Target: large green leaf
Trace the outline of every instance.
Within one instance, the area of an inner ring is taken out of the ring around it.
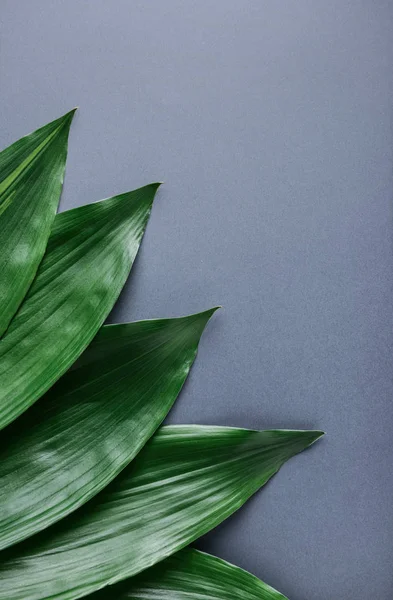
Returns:
[[[103,327],[77,363],[48,393],[19,419],[4,431],[0,446],[0,549],[13,544],[41,530],[73,511],[107,485],[134,457],[143,446],[169,411],[185,380],[195,357],[200,336],[214,309],[198,314],[176,319],[151,320]]]
[[[186,548],[144,572],[126,581],[91,595],[88,599],[95,600],[288,600],[286,597],[248,572],[211,555],[190,548]]]
[[[320,437],[322,432],[277,430],[260,432],[233,428],[193,426],[169,426],[161,429],[150,441],[135,460],[105,489],[81,509],[44,532],[2,553],[0,557],[0,600],[65,600],[76,599],[142,571],[185,546],[217,525],[237,509],[280,468],[284,462]]]
[[[39,267],[37,275],[25,299],[0,344],[0,429],[11,422],[43,394],[71,365],[91,341],[111,309],[121,290],[137,252],[149,215],[156,190],[159,184],[152,184],[141,189],[62,213],[56,217],[45,255]]]
[[[3,334],[30,286],[44,253],[59,200],[64,176],[69,128],[75,111],[74,110],[14,143],[0,153],[0,314],[0,335]]]

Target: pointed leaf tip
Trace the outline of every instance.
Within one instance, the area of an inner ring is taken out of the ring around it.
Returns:
[[[202,320],[204,320],[208,321],[216,311],[223,307],[220,306],[217,306],[213,307],[204,311],[199,312],[192,316],[198,317]]]
[[[77,107],[75,107],[60,117],[53,121],[53,124],[58,124],[59,128],[64,127],[70,128],[73,118],[77,109]]]
[[[145,187],[152,187],[153,190],[154,188],[155,193],[164,182],[154,182]]]
[[[146,202],[153,203],[157,191],[161,184],[158,182],[154,182],[141,187],[136,190],[129,191],[119,195],[118,198],[123,198],[127,199],[128,197],[132,197],[134,199],[139,199]]]
[[[220,306],[216,306],[214,307],[206,310],[196,315],[201,321],[202,322],[206,324],[208,322],[215,312],[221,308]]]
[[[78,107],[75,107],[72,109],[67,113],[64,116],[65,119],[69,119],[70,121],[71,122],[75,114],[78,109]]]
[[[319,430],[281,430],[281,434],[283,438],[283,441],[287,446],[290,456],[302,451],[312,445],[321,438],[324,434],[324,432]]]
[[[304,436],[303,440],[307,441],[307,445],[312,445],[322,437],[326,434],[324,432],[320,430],[305,430],[302,432]]]
[[[179,318],[190,330],[190,334],[191,333],[196,336],[198,345],[199,340],[209,320],[219,307],[214,307],[198,313]]]

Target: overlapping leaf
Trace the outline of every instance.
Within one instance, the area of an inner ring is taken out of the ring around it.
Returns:
[[[67,151],[68,134],[74,111],[67,114],[14,143],[0,153],[0,336],[3,334],[30,286],[44,253],[58,204],[62,187]]]
[[[186,377],[195,356],[200,335],[213,310],[179,319],[150,321],[104,327],[82,357],[62,379],[58,380],[88,346],[112,307],[133,264],[149,215],[157,184],[55,216],[63,179],[71,112],[0,152],[0,357],[0,429],[9,424],[0,441],[0,600],[75,600],[89,595],[93,600],[233,600],[287,600],[282,595],[248,573],[214,557],[184,547],[233,513],[289,459],[319,438],[322,432],[278,430],[261,432],[221,427],[183,426],[161,428],[134,462],[129,464],[168,412]],[[11,422],[27,410],[16,423]]]
[[[15,543],[47,527],[76,509],[109,483],[134,457],[167,414],[182,386],[195,357],[200,336],[207,321],[215,309],[183,318],[144,321],[103,327],[76,365],[45,396],[4,432],[0,442],[0,549]]]
[[[150,441],[135,460],[104,490],[78,511],[46,531],[2,553],[0,557],[0,600],[69,600],[79,598],[140,572],[182,548],[221,522],[239,507],[280,468],[284,462],[320,437],[322,432],[277,430],[260,432],[230,428],[194,426],[163,427]]]
[[[45,256],[39,267],[37,275],[21,307],[0,344],[0,429],[12,421],[41,396],[72,364],[91,341],[111,309],[126,279],[138,249],[150,212],[153,200],[158,184],[152,184],[141,189],[59,214],[55,220]]]
[[[288,600],[286,597],[248,572],[211,555],[187,548],[144,572],[120,584],[107,588],[90,596],[88,600],[239,600]]]

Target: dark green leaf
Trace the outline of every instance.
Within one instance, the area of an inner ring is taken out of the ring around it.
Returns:
[[[72,370],[65,374],[48,393],[19,419],[4,431],[0,446],[0,549],[13,544],[45,528],[77,508],[103,488],[133,459],[167,414],[183,384],[195,357],[200,336],[214,309],[205,312],[177,319],[154,320],[103,327]]]
[[[138,249],[150,212],[153,200],[158,184],[152,184],[141,189],[62,213],[56,217],[46,252],[35,279],[21,307],[0,344],[0,429],[12,421],[42,395],[68,369],[90,342],[102,324],[117,298],[126,279]]]
[[[0,600],[67,600],[76,599],[138,573],[179,550],[214,527],[235,511],[291,457],[301,451],[321,436],[322,432],[277,430],[262,432],[220,427],[186,426],[163,427],[150,441],[135,460],[105,489],[81,509],[46,531],[2,553],[0,557]]]
[[[0,336],[3,334],[30,286],[44,253],[59,200],[64,176],[69,128],[75,111],[74,110],[14,143],[0,153],[0,230],[1,234],[0,249]]]
[[[252,574],[211,555],[187,548],[140,574],[115,586],[111,586],[93,595],[89,596],[89,600],[259,600],[288,600],[286,597],[263,582]]]

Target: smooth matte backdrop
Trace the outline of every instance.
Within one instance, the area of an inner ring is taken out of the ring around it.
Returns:
[[[169,420],[250,427],[320,428],[328,432],[324,440],[286,465],[271,483],[235,516],[199,542],[198,546],[247,568],[295,600],[391,600],[393,593],[393,408],[393,310],[392,206],[393,190],[393,2],[385,0],[63,0],[2,0],[0,14],[0,99],[2,147],[79,104],[71,135],[68,166],[61,211],[157,180],[164,180],[134,272],[112,315],[112,321],[181,315],[222,304],[205,334],[193,372]]]

